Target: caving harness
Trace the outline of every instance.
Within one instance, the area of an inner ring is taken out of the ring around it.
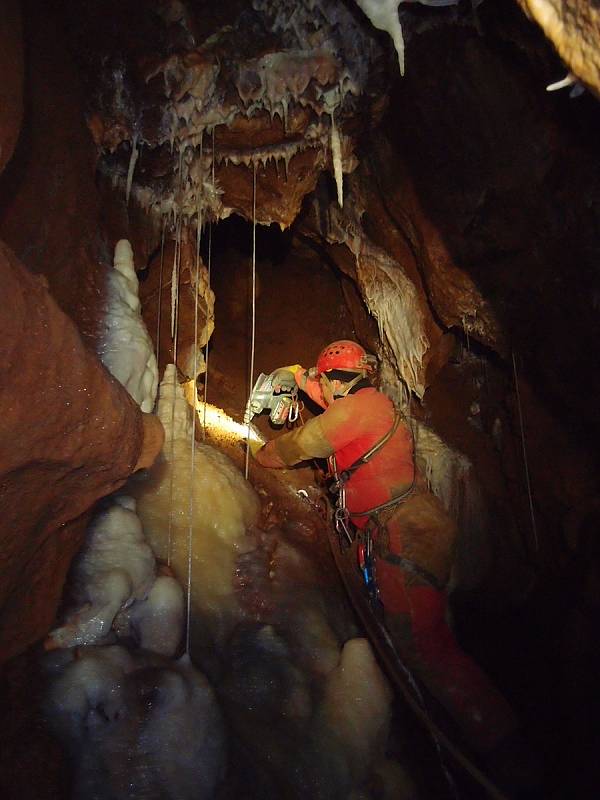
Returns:
[[[371,605],[378,601],[378,590],[375,573],[374,548],[373,533],[382,528],[378,515],[385,510],[393,508],[406,499],[412,493],[415,481],[413,470],[413,480],[409,488],[402,494],[386,502],[360,512],[352,512],[353,517],[369,516],[369,522],[364,530],[360,530],[352,523],[351,516],[346,504],[346,483],[359,468],[370,461],[385,445],[395,433],[401,421],[401,415],[395,411],[393,424],[389,431],[366,452],[343,471],[338,470],[335,454],[329,458],[330,469],[333,479],[328,489],[335,498],[333,519],[341,550],[348,549],[357,538],[357,562]]]
[[[445,587],[434,575],[413,561],[402,556],[390,552],[382,541],[385,537],[385,525],[381,518],[384,513],[392,510],[409,498],[415,488],[416,478],[416,466],[413,462],[413,478],[409,487],[401,494],[383,503],[362,511],[350,513],[346,505],[346,484],[352,475],[364,464],[369,462],[385,445],[395,433],[404,416],[396,410],[393,424],[389,431],[366,452],[343,471],[338,470],[335,455],[329,458],[330,472],[333,478],[329,486],[329,491],[335,498],[335,508],[333,514],[333,519],[341,550],[348,549],[357,538],[357,554],[358,568],[362,576],[370,601],[374,604],[378,598],[378,591],[375,572],[375,555],[411,574],[419,577],[439,591],[443,591]],[[352,523],[351,517],[369,517],[367,525],[362,531]],[[377,541],[373,537],[377,533]]]

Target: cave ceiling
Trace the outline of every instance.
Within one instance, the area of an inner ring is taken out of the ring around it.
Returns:
[[[332,136],[346,171],[353,165],[353,141],[357,134],[375,124],[380,117],[386,81],[384,53],[355,9],[331,0],[315,3],[279,3],[257,0],[253,3],[204,3],[114,3],[107,14],[106,3],[86,4],[86,12],[77,16],[71,41],[80,61],[88,89],[88,123],[98,149],[98,172],[145,210],[160,218],[170,214],[192,220],[200,213],[204,220],[222,218],[232,213],[253,217],[253,165],[260,167],[256,192],[257,221],[289,226],[299,212],[304,196],[314,189],[320,172],[331,165]]]

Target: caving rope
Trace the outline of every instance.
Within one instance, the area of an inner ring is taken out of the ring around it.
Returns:
[[[539,544],[535,514],[534,509],[532,492],[526,444],[523,415],[520,394],[515,354],[513,350],[512,355],[512,360],[515,390],[516,396],[523,457],[524,470],[527,489],[532,528],[535,553],[539,552]]]
[[[251,331],[251,348],[249,372],[249,384],[251,390],[253,383],[255,351],[256,315],[256,179],[257,175],[256,162],[254,162],[253,177],[253,223],[252,246],[252,286]],[[244,477],[248,481],[249,469],[250,445],[250,422],[248,424],[246,440],[245,469]]]
[[[213,223],[211,219],[209,223],[208,244],[207,285],[206,314],[206,341],[204,354],[205,362],[204,387],[203,396],[203,412],[202,435],[204,441],[206,438],[206,418],[208,398],[209,358],[209,341],[210,337],[209,328],[209,301],[211,289],[212,271],[212,243]],[[212,135],[211,176],[211,182],[213,197],[215,192],[215,130],[213,126]],[[203,152],[203,140],[201,137],[201,161]]]
[[[367,463],[380,451],[396,432],[403,415],[396,410],[393,424],[389,431],[365,453],[344,470],[338,470],[334,454],[329,460],[331,483],[328,491],[335,496],[333,520],[338,546],[331,541],[333,555],[347,592],[358,615],[388,674],[418,718],[429,732],[439,757],[441,768],[453,795],[458,798],[458,791],[445,762],[444,753],[448,753],[494,800],[509,800],[504,794],[438,726],[431,718],[419,685],[397,650],[383,622],[376,581],[374,552],[377,548],[373,535],[375,531],[381,531],[385,525],[379,520],[379,514],[394,508],[408,499],[415,487],[417,470],[414,461],[414,437],[411,426],[407,425],[413,441],[413,481],[404,492],[388,501],[360,512],[350,512],[346,505],[345,485],[350,478],[363,464]],[[443,591],[443,587],[436,577],[411,560],[389,552],[377,552],[377,556],[398,566],[404,571],[418,576],[438,590]],[[346,554],[356,539],[357,545],[357,557],[358,567],[367,597],[357,593],[349,574]],[[353,525],[351,517],[370,517],[366,528],[362,531]]]
[[[194,335],[193,358],[193,373],[194,405],[192,417],[190,463],[190,483],[188,517],[187,564],[186,622],[185,653],[190,657],[191,643],[191,617],[192,595],[192,584],[194,517],[194,482],[196,443],[196,423],[198,414],[196,407],[197,394],[196,383],[198,368],[198,298],[200,263],[200,248],[203,226],[201,202],[198,197],[195,256],[195,272],[193,280],[194,288]]]

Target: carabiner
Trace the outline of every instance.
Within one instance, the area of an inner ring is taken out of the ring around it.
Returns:
[[[334,517],[334,525],[340,539],[340,546],[350,546],[354,540],[349,526],[349,521],[350,519],[348,510],[344,507],[335,508]],[[345,542],[343,536],[347,541],[347,543]]]
[[[297,399],[293,399],[289,409],[288,416],[288,422],[293,424],[297,421],[299,414],[299,403]]]

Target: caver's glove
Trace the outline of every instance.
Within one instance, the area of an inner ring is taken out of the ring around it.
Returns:
[[[278,390],[289,391],[296,387],[295,372],[302,369],[299,365],[295,365],[292,367],[283,367],[278,369],[272,373],[272,382],[273,390],[278,391]]]
[[[255,458],[259,450],[266,444],[262,441],[251,437],[248,441],[248,446],[250,450],[252,457]]]
[[[294,364],[296,365],[286,366],[279,369],[281,369],[286,370],[294,374],[299,371],[301,371],[305,368],[298,364]]]

